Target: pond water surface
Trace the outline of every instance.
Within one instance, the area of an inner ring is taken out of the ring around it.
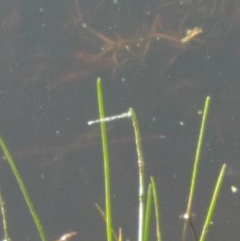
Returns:
[[[120,114],[134,107],[139,119],[146,165],[146,181],[151,174],[156,178],[159,194],[163,240],[181,240],[183,220],[178,217],[185,211],[196,144],[201,118],[201,112],[206,95],[210,95],[212,100],[203,149],[193,211],[195,228],[199,235],[216,178],[222,164],[226,162],[229,167],[219,199],[214,219],[207,240],[237,240],[240,236],[238,222],[240,215],[239,192],[232,192],[231,186],[240,186],[240,148],[240,94],[240,67],[240,5],[239,1],[186,1],[174,0],[170,1],[144,0],[113,1],[77,0],[66,1],[42,0],[2,0],[0,5],[0,134],[10,148],[38,211],[49,240],[55,240],[64,233],[76,231],[77,235],[71,240],[105,240],[104,221],[95,207],[95,202],[104,207],[103,175],[101,146],[98,125],[88,126],[86,122],[98,118],[96,90],[96,77],[102,78],[107,115]],[[108,124],[111,167],[114,226],[123,228],[124,240],[137,240],[137,166],[132,127],[130,120],[120,120]],[[0,168],[0,181],[6,204],[9,230],[12,240],[40,240],[15,180],[6,162],[1,157]],[[194,240],[190,232],[187,240]]]

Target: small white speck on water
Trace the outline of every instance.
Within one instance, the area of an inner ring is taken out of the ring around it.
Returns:
[[[57,156],[54,156],[53,160],[56,161],[60,158],[56,155]]]
[[[211,57],[212,56],[208,55],[207,54],[206,59],[211,59]]]
[[[238,192],[238,187],[234,185],[233,184],[230,188],[232,193],[234,193],[234,194]]]
[[[146,14],[148,16],[152,15],[151,14],[151,11],[147,11]]]
[[[187,220],[191,217],[186,213],[182,215],[182,218],[186,220]]]
[[[155,122],[156,121],[156,117],[152,117],[152,121]]]
[[[85,24],[84,22],[82,25],[83,28],[86,28],[87,26],[86,22]]]
[[[185,126],[185,122],[183,121],[179,121],[179,125],[181,126]]]

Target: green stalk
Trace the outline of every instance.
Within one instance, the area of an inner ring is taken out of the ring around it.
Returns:
[[[1,137],[0,138],[0,145],[2,149],[10,167],[16,179],[20,189],[23,195],[25,201],[27,205],[32,217],[37,229],[42,241],[47,241],[47,239],[42,225],[40,220],[38,216],[35,208],[32,202],[29,194],[21,176],[13,159],[5,143]]]
[[[106,216],[104,211],[96,202],[95,205],[96,208],[99,212],[105,223],[106,223]],[[118,237],[115,231],[112,229],[112,233],[114,240],[118,240]]]
[[[194,194],[196,185],[196,181],[198,172],[198,169],[201,152],[202,146],[205,130],[207,117],[209,109],[210,99],[209,95],[206,99],[204,107],[203,115],[200,130],[197,146],[195,157],[194,165],[193,170],[191,182],[189,197],[188,201],[187,210],[186,214],[189,216],[191,215],[191,212]]]
[[[7,220],[7,216],[5,206],[5,204],[1,190],[0,191],[0,205],[2,217],[2,224],[4,239],[2,240],[6,241],[10,241],[11,239],[8,233]]]
[[[152,177],[150,177],[151,182],[153,191],[153,196],[155,211],[156,228],[157,241],[162,241],[162,237],[160,227],[160,217],[159,204],[157,190],[154,178]]]
[[[145,191],[144,171],[144,160],[142,150],[140,133],[138,121],[135,113],[133,109],[131,107],[129,110],[130,115],[131,113],[133,128],[134,130],[135,140],[137,155],[138,161],[137,159],[139,171],[139,204],[138,231],[138,241],[143,241],[144,235],[144,218],[145,220],[144,213],[144,205],[145,199],[144,201]]]
[[[201,234],[199,241],[205,241],[206,237],[209,227],[211,224],[212,219],[216,204],[219,193],[223,180],[226,169],[226,164],[223,164],[219,175],[216,183],[212,197],[207,213],[206,217]]]
[[[111,204],[111,200],[110,179],[110,172],[109,161],[108,146],[108,142],[106,129],[106,125],[104,121],[101,121],[100,124],[101,130],[102,146],[104,165],[104,175],[105,195],[105,204],[106,224],[106,229],[107,241],[112,241],[112,223]],[[105,115],[104,106],[103,96],[102,91],[101,80],[99,77],[97,80],[97,87],[98,101],[99,115],[100,119],[104,119]]]
[[[150,223],[151,217],[152,198],[153,194],[152,193],[152,185],[153,184],[149,183],[148,190],[146,206],[145,218],[144,223],[144,239],[142,240],[146,241],[150,240],[149,239]]]
[[[208,116],[210,102],[210,98],[211,97],[207,96],[205,102],[203,114],[202,119],[199,136],[196,150],[194,163],[191,181],[189,195],[188,199],[187,210],[184,216],[185,216],[186,222],[184,223],[183,234],[183,241],[185,238],[187,224],[187,222],[191,215],[192,209],[192,205],[195,191],[198,172],[199,163],[201,152],[204,135],[206,126],[207,114]]]

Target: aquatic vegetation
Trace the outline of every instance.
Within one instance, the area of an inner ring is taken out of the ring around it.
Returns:
[[[159,8],[166,8],[166,12],[171,11],[171,7],[177,7],[176,11],[181,11],[179,4],[171,2],[168,7],[158,6],[150,10],[151,14],[147,14],[148,11],[139,19],[132,15],[128,22],[125,19],[124,12],[118,12],[113,16],[109,16],[109,23],[105,26],[98,18],[98,14],[102,16],[109,13],[105,13],[106,9],[99,8],[94,10],[88,10],[91,14],[91,19],[83,17],[86,14],[80,6],[81,4],[77,0],[73,3],[72,10],[72,16],[73,28],[76,32],[80,32],[78,41],[82,43],[74,52],[73,57],[79,65],[75,72],[69,73],[58,78],[58,84],[63,84],[68,83],[72,80],[83,79],[99,70],[108,72],[114,77],[118,74],[129,71],[133,74],[137,72],[140,66],[144,66],[144,68],[148,68],[147,59],[161,59],[160,74],[164,73],[177,62],[180,55],[193,49],[200,49],[205,43],[205,35],[201,35],[206,32],[202,25],[202,21],[193,25],[185,24],[189,17],[189,12],[183,12],[178,19],[178,26],[172,26],[171,12],[166,20],[164,10],[156,11]],[[158,71],[155,75],[159,75]]]
[[[91,125],[100,123],[102,143],[103,161],[104,168],[105,206],[103,210],[98,204],[97,207],[106,222],[106,237],[107,241],[112,241],[114,238],[119,241],[123,240],[122,228],[119,228],[118,234],[114,231],[112,217],[112,212],[111,197],[112,193],[111,188],[111,183],[109,157],[108,150],[108,139],[106,129],[107,122],[126,118],[130,119],[132,122],[136,148],[136,153],[138,168],[139,179],[138,194],[138,241],[149,241],[150,225],[150,221],[152,218],[152,210],[154,207],[155,220],[156,228],[155,226],[156,237],[157,241],[162,241],[162,231],[160,227],[160,210],[161,206],[159,205],[157,187],[154,178],[150,176],[147,192],[145,190],[146,183],[145,170],[145,164],[142,149],[140,130],[135,111],[131,108],[125,113],[110,117],[105,115],[102,87],[100,77],[97,81],[98,104],[99,112],[99,119],[93,121],[89,121],[88,124]],[[206,99],[199,136],[195,157],[189,195],[187,203],[186,213],[182,215],[184,219],[183,240],[185,240],[186,229],[188,226],[192,230],[195,241],[205,241],[214,212],[226,168],[226,164],[223,164],[216,182],[213,193],[203,226],[199,237],[195,230],[192,218],[192,208],[194,193],[196,188],[200,157],[207,117],[210,101],[210,97],[207,97]],[[41,222],[22,178],[14,161],[6,145],[2,138],[0,138],[0,145],[14,176],[23,195],[41,239],[43,241],[47,240],[42,223]],[[7,224],[6,212],[3,199],[0,192],[0,204],[2,216],[2,221],[4,237],[5,240],[10,240],[10,234],[8,233]],[[73,237],[77,235],[77,231],[65,233],[56,241],[69,241]]]
[[[127,37],[122,36],[118,34],[114,37],[110,37],[103,33],[98,31],[91,27],[86,23],[82,23],[82,27],[92,34],[96,39],[95,41],[99,40],[102,42],[102,46],[100,48],[100,52],[94,53],[88,56],[84,55],[86,63],[93,65],[100,62],[104,66],[106,62],[113,67],[113,73],[124,68],[127,63],[140,62],[144,60],[150,53],[154,44],[158,42],[164,41],[170,44],[178,47],[182,51],[189,46],[190,42],[195,41],[198,37],[203,31],[200,27],[195,27],[191,29],[186,29],[185,35],[179,36],[169,33],[162,29],[160,17],[158,13],[154,18],[151,25],[139,30]],[[175,61],[178,55],[174,56],[170,57]],[[81,51],[76,56],[82,56]],[[173,62],[171,60],[171,65]]]
[[[2,192],[1,191],[0,189],[0,205],[2,220],[3,237],[5,241],[9,241],[11,240],[9,236],[8,228],[7,215],[5,207],[5,204]]]
[[[88,123],[89,125],[100,123],[101,129],[103,153],[104,164],[105,202],[106,218],[107,240],[112,240],[111,205],[110,184],[109,160],[106,127],[106,122],[112,121],[123,118],[130,118],[132,121],[135,138],[137,156],[137,160],[139,171],[139,194],[138,198],[139,202],[138,222],[138,241],[144,241],[149,240],[149,223],[151,215],[150,209],[152,196],[153,196],[156,222],[156,236],[158,241],[162,240],[161,236],[160,221],[160,212],[158,203],[157,190],[155,182],[153,177],[151,176],[147,197],[145,191],[145,179],[144,160],[142,150],[140,133],[138,121],[134,111],[131,107],[128,112],[118,115],[109,117],[105,117],[103,97],[101,84],[101,80],[98,78],[97,84],[99,111],[99,119]],[[185,221],[183,231],[183,240],[185,240],[185,234],[187,225],[189,225],[193,233],[195,240],[199,240],[203,241],[206,240],[206,235],[210,226],[219,193],[226,169],[226,164],[222,165],[212,196],[209,207],[207,210],[206,218],[199,238],[195,231],[191,216],[192,214],[192,206],[198,172],[198,168],[205,129],[208,111],[209,111],[210,97],[207,97],[206,99],[199,136],[199,139],[197,145],[190,188],[186,212],[183,216]],[[145,203],[147,199],[147,208],[145,208]]]
[[[1,137],[0,138],[0,145],[8,163],[17,181],[19,187],[23,195],[25,201],[32,216],[34,222],[38,231],[42,241],[47,241],[46,235],[44,231],[43,227],[36,210],[33,204],[30,196],[24,182],[12,157],[5,143]],[[10,237],[9,233],[7,236]]]

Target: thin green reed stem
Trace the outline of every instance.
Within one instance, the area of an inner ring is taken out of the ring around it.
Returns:
[[[151,182],[153,191],[153,196],[155,211],[156,227],[156,231],[157,241],[162,241],[162,237],[160,227],[160,213],[158,197],[157,190],[154,178],[152,177],[150,177]]]
[[[190,218],[191,214],[192,206],[194,195],[196,184],[199,163],[201,152],[204,135],[205,132],[206,122],[209,110],[210,100],[211,100],[209,96],[207,96],[205,102],[203,114],[202,119],[198,141],[196,150],[194,163],[191,181],[189,194],[187,208],[185,215],[187,219]],[[183,239],[184,237],[186,232],[187,222],[185,222],[183,232]]]
[[[131,113],[133,127],[134,131],[136,148],[138,161],[139,175],[139,204],[138,231],[138,241],[143,241],[144,233],[144,201],[145,203],[144,197],[145,193],[144,170],[144,160],[142,150],[140,133],[138,121],[135,113],[133,109],[131,107],[129,110],[130,115]]]
[[[111,201],[110,180],[110,175],[109,160],[108,147],[108,143],[106,129],[106,125],[104,121],[103,121],[101,122],[100,123],[101,130],[102,144],[103,155],[104,165],[104,175],[105,195],[105,205],[106,225],[106,229],[107,239],[108,241],[112,241],[112,222],[111,205]],[[103,96],[102,91],[101,80],[99,77],[97,80],[97,85],[98,103],[99,113],[100,119],[104,119],[105,115],[104,106]]]
[[[151,217],[152,198],[153,194],[152,193],[152,185],[153,184],[149,183],[148,188],[147,198],[146,207],[145,217],[144,224],[144,239],[142,240],[146,241],[150,240],[149,239],[150,223]]]
[[[210,99],[210,97],[208,96],[205,101],[204,109],[203,114],[200,130],[197,146],[196,152],[195,154],[195,158],[192,176],[190,190],[187,208],[187,215],[190,216],[191,214],[191,212],[193,200],[196,184],[197,175],[198,173],[198,169],[201,152],[202,146],[205,130],[207,117],[209,109]]]
[[[0,188],[0,205],[2,217],[2,224],[4,239],[2,240],[6,241],[10,241],[11,239],[8,233],[7,215],[6,213],[5,204],[1,190]]]
[[[38,216],[35,208],[31,200],[30,196],[24,183],[19,172],[11,155],[9,151],[2,138],[0,136],[0,145],[2,149],[12,171],[17,181],[21,191],[24,197],[26,203],[31,214],[35,224],[40,236],[42,241],[47,241],[47,239],[43,228],[40,220]]]
[[[102,209],[98,204],[95,204],[95,206],[99,212],[106,224],[106,217],[105,213]],[[113,228],[112,230],[112,234],[114,239],[117,240],[118,238],[118,237],[115,231],[114,230]]]
[[[206,217],[201,234],[199,241],[205,241],[206,237],[209,227],[211,224],[212,219],[214,211],[216,205],[217,199],[219,195],[220,189],[222,185],[223,180],[226,169],[226,164],[223,164],[219,175],[216,183],[212,197],[209,208],[208,209]]]

